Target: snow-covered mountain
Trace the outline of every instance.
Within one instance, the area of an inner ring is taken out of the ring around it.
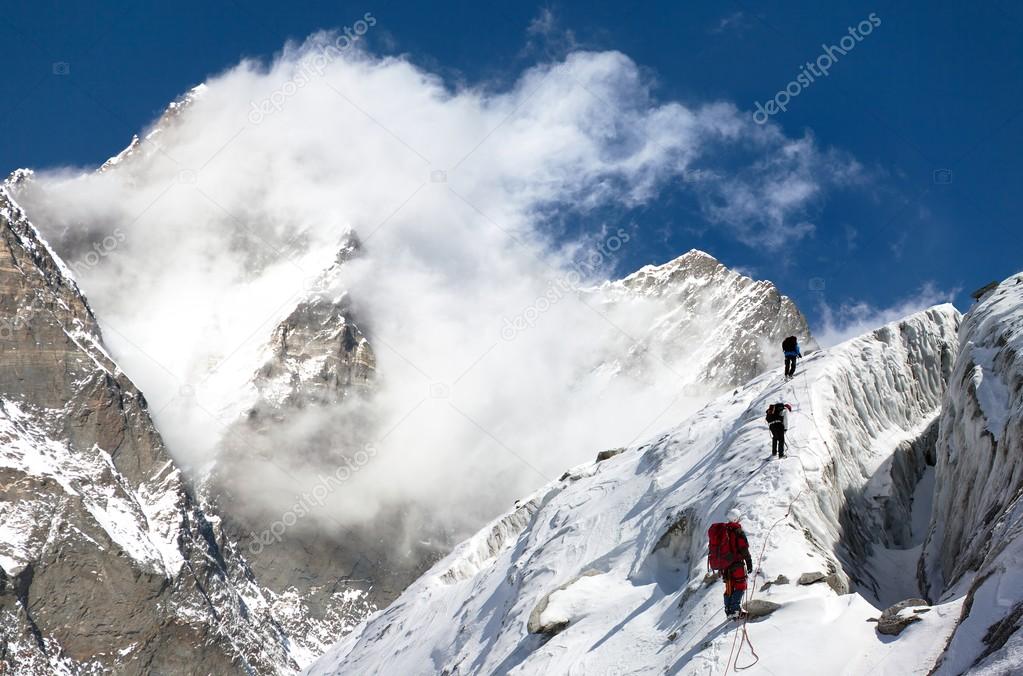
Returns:
[[[927,529],[928,447],[953,368],[960,315],[952,306],[939,306],[807,358],[796,380],[787,383],[776,373],[764,374],[715,401],[667,434],[603,460],[582,465],[537,491],[463,544],[307,671],[311,674],[598,674],[723,673],[756,660],[762,673],[926,673],[939,657],[963,604],[962,598],[895,614],[895,624],[909,624],[897,640],[879,641],[873,622],[882,606],[921,595],[914,560]],[[733,507],[740,509],[758,567],[756,598],[780,605],[769,618],[749,623],[745,634],[723,621],[721,584],[705,576],[706,528]],[[793,404],[789,459],[772,462],[763,417],[766,406],[779,400]]]
[[[297,666],[288,637],[234,546],[223,536],[218,519],[201,509],[150,419],[146,400],[107,354],[94,316],[71,276],[6,191],[0,188],[0,393],[0,666],[14,674],[147,673],[197,674],[289,671]]]
[[[652,320],[633,336],[620,357],[600,367],[615,373],[638,377],[652,369],[661,369],[668,363],[679,373],[681,386],[694,385],[705,389],[708,384],[726,387],[740,385],[778,364],[781,340],[794,334],[802,341],[804,354],[817,348],[804,317],[791,299],[783,295],[770,281],[753,279],[728,268],[707,253],[695,249],[663,265],[648,265],[620,280],[605,283],[593,294],[594,300],[607,310],[630,303],[643,302],[656,305],[657,311]]]
[[[529,495],[437,563],[436,542],[399,562],[388,540],[404,519],[400,508],[354,530],[291,529],[279,547],[258,547],[261,519],[242,509],[229,480],[241,461],[306,462],[305,454],[347,452],[369,433],[377,373],[372,324],[342,286],[340,270],[361,250],[354,232],[341,245],[337,258],[272,329],[250,383],[223,406],[245,411],[227,428],[220,460],[195,490],[166,450],[141,394],[104,348],[96,318],[67,270],[5,188],[0,193],[0,310],[0,621],[0,663],[17,673],[289,673],[309,663],[334,640],[353,631],[307,669],[309,674],[714,673],[755,665],[765,673],[1013,673],[1023,667],[1020,638],[1022,542],[1023,274],[1002,282],[963,319],[951,305],[932,308],[826,351],[818,349],[799,310],[771,284],[744,277],[699,250],[578,294],[606,315],[641,317],[587,377],[643,381],[659,368],[673,369],[680,389],[722,392],[698,413],[646,443],[603,453]],[[707,526],[734,506],[741,510],[758,565],[753,609],[770,615],[738,628],[722,621],[720,583],[704,574]],[[776,400],[793,405],[789,459],[771,462],[763,409]],[[788,334],[800,335],[807,356],[793,382],[779,377],[778,344]],[[33,180],[19,171],[6,185]]]
[[[293,640],[310,654],[318,654],[383,603],[390,601],[409,581],[422,572],[422,566],[402,571],[396,591],[390,583],[392,577],[386,569],[358,567],[364,560],[374,560],[373,550],[389,551],[391,547],[378,528],[324,532],[316,529],[283,529],[271,543],[263,541],[265,528],[281,516],[271,505],[265,508],[251,500],[248,482],[261,468],[279,472],[278,459],[287,465],[320,466],[326,474],[358,445],[359,432],[367,439],[371,427],[352,413],[354,400],[372,396],[376,358],[354,314],[348,291],[339,284],[342,267],[359,252],[359,240],[351,233],[342,241],[335,262],[315,280],[287,317],[274,328],[265,350],[265,361],[254,374],[248,388],[238,394],[244,412],[224,434],[218,461],[203,486],[224,517],[224,529],[246,554],[246,558],[260,583],[270,590],[281,615],[289,618]]]
[[[936,674],[951,675],[967,672],[982,674],[1023,674],[1023,515],[1023,274],[1016,274],[986,294],[966,316],[960,334],[961,348],[945,401],[936,447],[937,467],[934,517],[923,564],[929,595],[936,600],[963,599],[961,617]]]
[[[756,663],[764,672],[809,673],[1010,673],[1019,667],[1021,541],[1020,336],[1021,277],[1013,277],[988,294],[963,322],[951,305],[932,308],[830,350],[819,350],[797,306],[768,281],[755,281],[697,250],[617,280],[568,292],[603,318],[608,335],[581,371],[582,389],[611,392],[664,383],[663,371],[673,373],[671,388],[710,403],[664,435],[573,468],[445,555],[453,544],[440,524],[402,551],[411,503],[382,508],[365,523],[323,529],[312,519],[264,546],[268,524],[282,519],[278,503],[259,508],[259,490],[246,485],[263,464],[272,472],[333,466],[371,439],[379,381],[372,311],[345,289],[346,267],[364,251],[355,232],[347,232],[332,263],[255,335],[254,361],[234,360],[240,386],[209,403],[226,425],[211,472],[185,477],[166,450],[141,394],[104,349],[97,321],[67,271],[5,190],[0,197],[3,234],[0,402],[0,515],[0,657],[28,674],[112,669],[128,673],[291,673],[355,628],[308,673],[715,673]],[[706,527],[733,505],[742,511],[759,566],[756,597],[771,615],[737,632],[721,622],[720,583],[704,577]],[[99,169],[105,175],[144,173],[179,120],[204,93],[201,86],[173,104],[149,131]],[[790,459],[770,462],[763,409],[778,399],[793,404]],[[779,342],[794,333],[808,356],[792,382],[780,379]],[[20,171],[5,182],[12,191],[32,186],[32,172]]]
[[[793,333],[805,338],[808,350],[816,348],[804,318],[792,302],[767,281],[756,281],[730,270],[708,254],[694,250],[660,266],[648,266],[626,278],[578,293],[611,316],[618,312],[655,318],[622,340],[620,357],[592,365],[595,378],[628,378],[642,382],[652,370],[670,367],[681,375],[676,387],[705,392],[739,384],[777,364],[780,340]],[[312,409],[337,408],[337,413],[320,436],[351,437],[351,429],[367,425],[342,407],[353,396],[372,397],[375,360],[371,341],[360,326],[372,331],[372,324],[355,320],[348,292],[338,286],[338,269],[360,252],[359,240],[350,234],[336,262],[272,335],[267,363],[253,377],[254,401],[245,418],[225,438],[225,445],[248,457],[312,455],[322,444],[306,450],[292,429]],[[303,598],[316,598],[306,590],[333,589],[351,576],[373,605],[385,606],[439,557],[436,545],[398,554],[381,533],[401,533],[404,516],[400,510],[381,514],[374,522],[344,530],[336,539],[321,533],[288,532],[286,547],[268,548],[251,559],[261,578],[276,590],[296,585]],[[240,543],[259,528],[243,517],[245,524],[235,530]],[[223,462],[235,472],[240,456]],[[372,561],[370,570],[356,571],[357,564]],[[310,599],[311,607],[327,607]],[[349,604],[351,589],[343,597]]]
[[[356,315],[350,295],[341,283],[343,267],[361,252],[358,236],[351,231],[340,244],[336,259],[267,336],[263,363],[254,369],[250,384],[213,408],[240,413],[224,434],[213,472],[195,477],[205,509],[218,514],[222,537],[244,554],[246,569],[253,574],[253,592],[265,600],[267,614],[279,620],[299,663],[323,650],[376,608],[385,606],[454,544],[442,523],[403,550],[393,545],[406,529],[408,504],[381,511],[373,522],[337,529],[289,528],[272,547],[264,544],[266,526],[280,518],[279,508],[249,509],[255,502],[235,480],[253,476],[246,468],[258,464],[313,466],[312,458],[328,466],[369,438],[376,363],[372,342],[372,326]],[[777,342],[792,332],[814,347],[804,317],[768,282],[757,282],[727,269],[706,253],[692,251],[667,264],[647,267],[625,279],[577,292],[609,315],[634,313],[654,320],[631,332],[609,359],[592,365],[595,378],[628,378],[642,382],[652,370],[670,367],[683,375],[677,387],[711,392],[740,382],[768,367],[769,353],[777,365]],[[125,162],[134,165],[159,152],[154,144],[133,140],[131,147],[103,166],[103,172],[117,172]],[[170,107],[147,136],[150,141],[164,132],[203,93],[199,89]],[[8,181],[12,188],[22,190],[33,180],[30,172],[21,172]]]
[[[143,136],[133,135],[129,145],[116,155],[108,159],[97,171],[104,172],[111,170],[126,162],[131,162],[139,158],[149,157],[161,151],[161,137],[169,126],[173,125],[178,116],[206,92],[206,84],[199,84],[191,89],[178,99],[170,103],[162,115]]]

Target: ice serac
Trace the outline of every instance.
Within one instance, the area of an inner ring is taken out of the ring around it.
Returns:
[[[778,363],[780,344],[786,336],[795,335],[801,340],[804,354],[817,348],[804,317],[791,299],[781,294],[770,281],[753,279],[728,268],[707,253],[694,249],[674,260],[658,266],[647,266],[620,280],[605,284],[600,290],[610,305],[652,299],[669,308],[669,312],[657,316],[618,364],[619,369],[630,371],[662,367],[663,362],[675,364],[675,356],[684,355],[684,362],[676,365],[690,384],[714,384],[730,387],[743,384]],[[652,351],[659,358],[654,363],[647,359]]]
[[[223,536],[218,523],[195,502],[151,421],[145,399],[105,352],[95,318],[71,276],[6,191],[0,187],[0,543],[0,672],[22,675],[97,673],[142,674],[272,673],[296,667],[289,646],[246,567]]]
[[[965,597],[962,616],[937,674],[981,673],[986,674],[1023,673],[1023,539],[1023,273],[1010,277],[984,295],[965,317],[960,334],[960,351],[943,409],[937,446],[937,485],[931,530],[925,552],[925,567],[930,595],[935,598]]]
[[[924,674],[936,663],[961,607],[959,600],[923,609],[895,641],[879,641],[873,622],[881,612],[876,599],[895,581],[879,578],[871,559],[890,546],[911,544],[889,530],[886,513],[912,501],[916,478],[899,457],[926,442],[953,369],[960,315],[951,305],[934,307],[807,358],[796,380],[785,382],[778,373],[763,374],[712,403],[668,433],[599,462],[578,466],[540,490],[457,548],[405,591],[390,607],[375,615],[308,669],[307,674],[448,674],[622,673],[717,674],[755,661],[733,624],[723,622],[721,583],[706,579],[706,528],[734,507],[740,511],[758,569],[756,598],[779,605],[767,618],[746,627],[764,673],[809,674],[841,673]],[[763,418],[767,404],[782,401],[792,404],[789,459],[770,461],[769,437]],[[918,595],[913,566],[903,582],[904,599]]]

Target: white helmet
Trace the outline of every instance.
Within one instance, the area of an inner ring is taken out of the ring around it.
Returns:
[[[737,509],[733,508],[727,513],[726,518],[728,522],[733,523],[738,523],[740,520],[740,514]]]

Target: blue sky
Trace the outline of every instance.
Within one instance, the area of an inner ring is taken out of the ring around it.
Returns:
[[[1018,161],[1023,143],[1023,8],[1017,3],[804,3],[785,2],[645,3],[638,8],[620,3],[451,3],[441,7],[395,2],[305,2],[299,8],[273,2],[183,2],[142,5],[131,3],[63,6],[54,2],[21,3],[0,16],[7,94],[0,103],[0,172],[24,166],[95,165],[112,155],[184,90],[246,57],[269,58],[289,39],[300,40],[317,29],[341,28],[370,11],[378,22],[366,40],[370,52],[402,55],[453,84],[510,85],[531,64],[562,58],[570,49],[621,50],[655,79],[657,100],[696,105],[721,99],[748,111],[772,98],[822,54],[822,44],[834,44],[873,12],[880,24],[831,66],[828,77],[815,79],[770,120],[792,139],[811,133],[818,146],[856,159],[868,181],[830,181],[806,217],[814,231],[777,250],[737,239],[734,230],[709,221],[684,185],[670,183],[642,207],[603,208],[601,213],[567,217],[563,224],[568,232],[592,227],[594,220],[631,227],[637,236],[616,263],[621,274],[650,262],[663,262],[693,247],[711,252],[725,263],[777,283],[820,326],[825,305],[834,311],[860,304],[846,320],[957,290],[956,303],[966,309],[973,288],[1023,269],[1019,218],[1023,172]]]

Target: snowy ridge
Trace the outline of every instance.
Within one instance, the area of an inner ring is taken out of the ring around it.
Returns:
[[[734,506],[740,510],[760,571],[757,586],[782,574],[794,583],[803,573],[817,573],[817,585],[774,584],[756,595],[782,605],[770,618],[747,626],[765,673],[926,673],[938,658],[942,645],[933,638],[950,634],[960,603],[954,600],[923,615],[894,643],[879,642],[869,618],[876,617],[877,585],[866,562],[871,550],[885,542],[864,540],[864,534],[884,529],[876,509],[860,509],[861,493],[870,484],[870,500],[887,497],[877,471],[891,471],[888,459],[932,421],[951,372],[960,315],[950,306],[939,306],[807,358],[794,382],[771,372],[720,398],[666,435],[551,483],[536,493],[537,509],[518,534],[491,540],[492,526],[440,562],[391,604],[307,670],[307,674],[599,674],[722,673],[731,665],[753,661],[730,624],[722,624],[721,583],[705,581],[706,528]],[[763,415],[767,404],[781,400],[793,403],[789,460],[771,462]],[[480,538],[494,543],[488,560],[480,561]],[[461,580],[445,573],[475,568],[479,571]],[[906,597],[919,593],[909,580]],[[846,532],[859,526],[851,541]]]
[[[0,220],[10,223],[10,229],[26,252],[31,255],[48,284],[52,286],[69,286],[75,295],[81,293],[71,270],[55,252],[38,230],[29,220],[25,212],[15,200],[11,192],[10,186],[25,180],[31,180],[32,171],[18,170],[6,181],[0,185]],[[98,331],[90,310],[87,315],[91,323],[90,330]]]
[[[998,675],[1023,673],[1023,504],[1023,272],[1006,279],[967,314],[960,333],[960,352],[946,398],[937,446],[937,484],[934,514],[926,547],[924,564],[931,597],[943,599],[965,596],[962,615],[937,674],[950,675],[962,673]]]
[[[170,103],[162,115],[141,138],[137,135],[133,135],[129,145],[116,155],[108,159],[97,171],[105,172],[134,159],[139,156],[148,156],[160,151],[159,138],[167,127],[175,122],[176,118],[203,96],[207,90],[207,85],[199,84],[191,89],[178,99]]]

